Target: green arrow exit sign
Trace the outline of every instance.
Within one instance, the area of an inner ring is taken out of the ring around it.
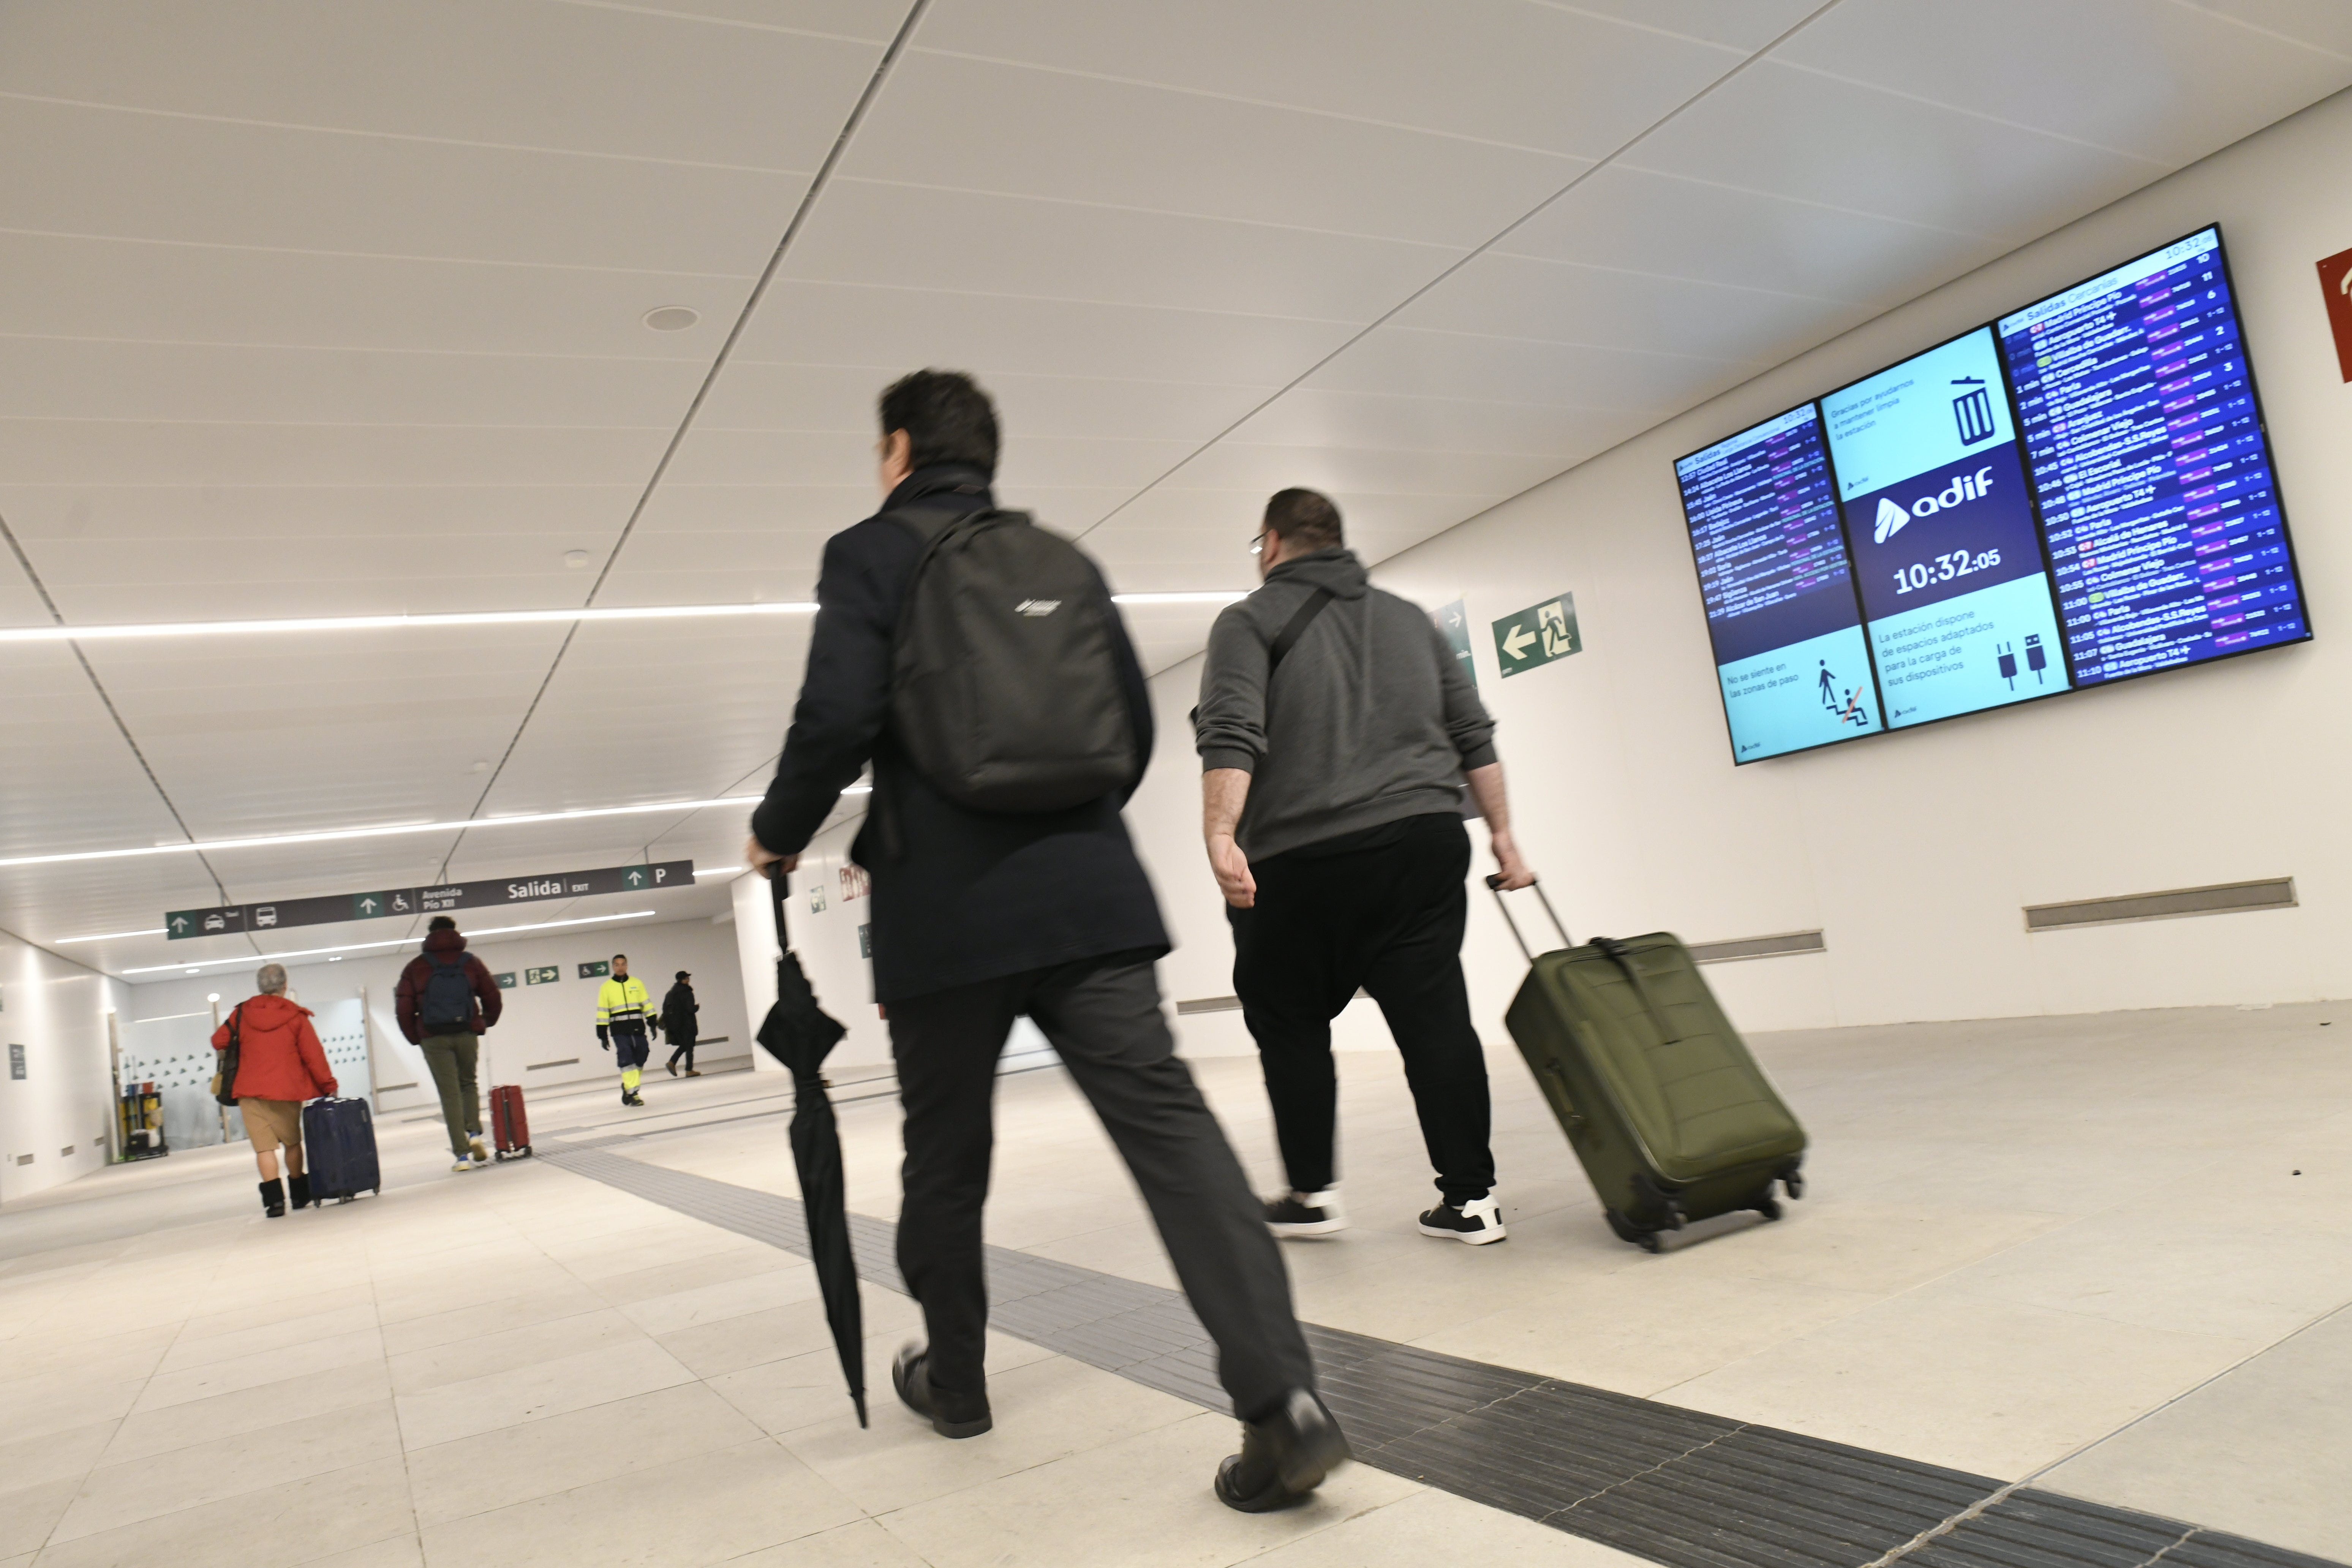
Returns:
[[[1490,624],[1501,676],[1507,678],[1578,653],[1581,647],[1572,595],[1565,593]]]

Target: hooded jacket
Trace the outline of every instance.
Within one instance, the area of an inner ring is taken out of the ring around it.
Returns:
[[[465,953],[467,939],[454,929],[429,932],[423,942],[423,952],[405,967],[394,989],[397,1022],[405,1038],[414,1045],[422,1042],[421,1008],[434,964],[432,954]],[[462,962],[474,994],[475,1013],[464,1026],[478,1036],[498,1022],[502,1009],[502,995],[492,975],[478,959],[467,952]]]
[[[260,994],[247,1000],[231,1012],[238,1035],[239,1066],[231,1092],[235,1097],[294,1101],[337,1094],[339,1087],[310,1020],[312,1013],[281,995]],[[232,1023],[226,1019],[211,1039],[215,1050],[226,1049]]]
[[[1203,769],[1238,768],[1254,775],[1235,841],[1255,860],[1416,816],[1459,812],[1464,772],[1496,762],[1492,721],[1452,650],[1426,613],[1408,601],[1370,586],[1366,570],[1353,552],[1337,545],[1276,565],[1259,590],[1222,612],[1210,633],[1194,722]],[[1318,587],[1333,595],[1277,667],[1269,671],[1271,645],[1292,616]]]
[[[692,989],[687,982],[676,982],[667,994],[661,1005],[660,1026],[674,1046],[691,1043],[697,1037],[698,1005]]]

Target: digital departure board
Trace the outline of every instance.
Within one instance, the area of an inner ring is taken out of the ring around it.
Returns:
[[[1832,482],[1816,410],[1809,403],[1676,463],[1735,756],[1742,761],[1816,746],[1882,727],[1848,563],[1839,531]]]
[[[2210,227],[1998,321],[2033,469],[2075,683],[2084,686],[2306,637],[2309,633],[2218,231]]]
[[[1742,763],[2311,637],[2311,633],[2219,231],[2210,226],[1678,460],[1676,468],[1736,762]]]
[[[1992,331],[1984,327],[1823,398],[1821,404],[1838,479],[1840,506],[1891,729],[2054,693],[2067,687],[2049,579],[2036,534],[2034,511]]]

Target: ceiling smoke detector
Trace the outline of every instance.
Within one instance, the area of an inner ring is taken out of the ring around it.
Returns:
[[[690,328],[699,321],[699,312],[690,308],[680,306],[658,307],[647,312],[643,319],[645,324],[650,329],[660,331],[677,331]]]
[[[585,569],[590,563],[591,557],[587,551],[575,549],[565,552],[563,556],[564,564],[571,569]]]

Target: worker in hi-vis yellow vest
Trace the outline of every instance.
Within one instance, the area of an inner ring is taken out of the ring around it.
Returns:
[[[610,977],[602,984],[598,996],[596,1030],[601,1047],[613,1051],[622,1072],[622,1102],[628,1106],[643,1106],[640,1095],[641,1070],[649,1057],[649,1035],[658,1023],[643,984],[629,974],[626,956],[617,953],[612,958]]]

